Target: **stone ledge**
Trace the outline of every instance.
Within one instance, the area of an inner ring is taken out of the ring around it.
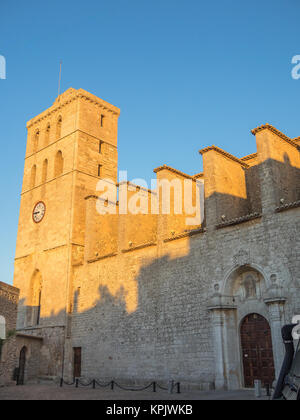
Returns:
[[[28,334],[29,335],[25,334],[22,334],[18,333],[17,335],[16,333],[16,338],[34,339],[35,340],[43,341],[43,337],[40,337]]]
[[[152,246],[156,246],[158,244],[155,242],[152,242],[144,244],[129,248],[124,249],[120,252],[125,253],[126,253],[137,250]]]
[[[164,241],[165,243],[180,239],[193,236],[201,233],[205,233],[206,231],[206,229],[204,228],[199,228],[201,229],[190,230],[192,231],[182,233],[182,234],[177,235],[173,237],[171,237],[164,239]]]
[[[292,203],[284,204],[280,206],[276,207],[275,212],[280,212],[291,209],[300,207],[300,200],[299,200],[297,201],[296,201]]]
[[[117,252],[113,253],[112,253],[101,256],[96,257],[92,259],[88,259],[87,261],[88,263],[92,263],[103,259],[113,257],[117,255]]]
[[[231,226],[249,221],[257,219],[262,217],[262,214],[260,213],[252,213],[238,218],[232,219],[228,221],[225,221],[217,225],[216,228],[219,229],[224,227]]]
[[[27,331],[42,330],[42,329],[51,328],[65,328],[65,325],[49,325],[45,324],[45,325],[34,326],[19,328],[21,329],[17,329],[16,333],[18,334],[22,334]]]

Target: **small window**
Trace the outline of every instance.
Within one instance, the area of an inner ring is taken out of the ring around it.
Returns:
[[[98,165],[98,177],[101,177],[102,175],[102,165]]]
[[[50,124],[48,124],[48,125],[45,132],[45,145],[46,147],[49,143],[50,133]]]
[[[57,121],[56,132],[56,138],[57,140],[61,138],[61,133],[62,121],[62,117],[60,116]]]
[[[39,130],[37,130],[34,135],[34,141],[33,148],[34,150],[32,151],[36,152],[38,150],[39,144],[39,137],[40,133]]]
[[[101,139],[99,142],[99,153],[102,154],[103,150],[103,145],[104,143]]]
[[[104,123],[105,117],[106,116],[102,115],[100,117],[100,123],[101,127],[104,127]]]

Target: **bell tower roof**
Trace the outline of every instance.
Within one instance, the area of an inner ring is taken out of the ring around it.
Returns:
[[[54,102],[53,105],[35,117],[28,121],[27,128],[29,128],[33,125],[48,117],[53,113],[59,110],[66,105],[78,99],[83,99],[97,106],[107,112],[112,114],[117,117],[120,115],[120,109],[115,106],[96,96],[83,89],[75,89],[71,87],[57,97]]]

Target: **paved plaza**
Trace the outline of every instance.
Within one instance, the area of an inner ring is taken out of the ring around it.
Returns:
[[[27,385],[25,386],[13,386],[0,388],[0,400],[176,400],[256,400],[253,390],[225,391],[211,391],[207,392],[193,391],[187,391],[183,390],[181,394],[170,394],[166,391],[158,390],[155,394],[152,390],[140,391],[129,391],[105,389],[79,388],[69,387],[65,386],[61,388],[57,385]],[[263,396],[258,400],[265,400],[269,397]]]

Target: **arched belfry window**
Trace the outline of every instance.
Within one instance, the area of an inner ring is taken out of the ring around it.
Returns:
[[[4,317],[2,316],[0,316],[0,340],[5,340],[6,338],[6,321]]]
[[[60,139],[61,137],[61,132],[62,122],[62,118],[60,115],[57,121],[56,132],[56,139]]]
[[[63,156],[61,151],[58,151],[55,158],[55,175],[56,177],[62,174],[63,172],[64,161]]]
[[[39,144],[39,138],[40,134],[39,130],[36,130],[35,134],[34,132],[33,145],[33,152],[36,152],[38,150]]]
[[[28,307],[27,305],[28,312],[27,310],[28,315],[27,322],[28,326],[40,325],[41,310],[42,294],[42,277],[40,271],[36,270],[33,275],[31,281],[29,298]]]
[[[50,135],[50,124],[48,124],[45,132],[45,145],[46,147],[49,143]]]
[[[43,183],[46,182],[47,178],[48,166],[48,161],[46,158],[43,163],[42,181]]]
[[[36,184],[36,165],[33,165],[32,169],[31,167],[30,183],[30,188],[34,188]]]

